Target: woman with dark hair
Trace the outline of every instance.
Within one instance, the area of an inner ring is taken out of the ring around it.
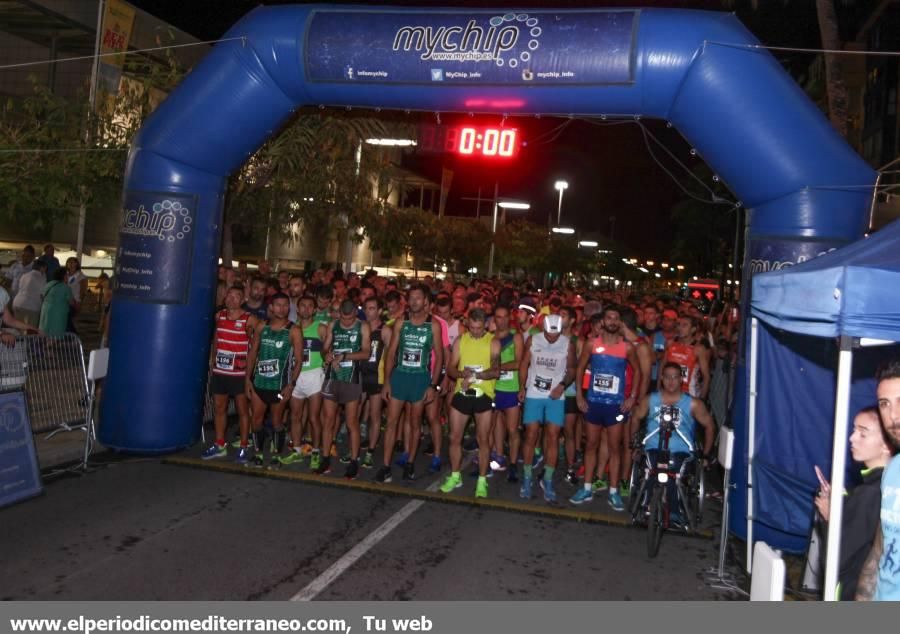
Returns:
[[[71,309],[75,303],[70,287],[65,283],[66,269],[59,266],[44,288],[42,294],[42,301],[39,327],[47,336],[61,337],[66,333]]]
[[[859,412],[854,419],[850,444],[852,459],[865,467],[861,470],[862,483],[850,490],[844,499],[841,536],[838,595],[841,600],[853,600],[862,567],[871,549],[880,521],[881,492],[880,488],[882,473],[896,451],[892,442],[886,436],[875,407],[870,407]],[[830,485],[817,466],[816,471],[821,485],[814,504],[822,517],[827,523],[830,513]]]

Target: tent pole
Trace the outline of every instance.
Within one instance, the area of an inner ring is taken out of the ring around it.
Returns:
[[[757,318],[753,317],[750,324],[750,352],[749,375],[748,426],[747,455],[748,453],[747,468],[747,538],[746,569],[748,574],[752,574],[753,526],[753,517],[754,513],[752,488],[753,484],[753,463],[755,444],[756,405],[757,393],[758,353],[758,335],[759,323]]]
[[[836,601],[842,524],[843,498],[845,479],[849,408],[853,354],[853,338],[842,334],[840,341],[832,457],[830,505],[824,588],[824,601]]]

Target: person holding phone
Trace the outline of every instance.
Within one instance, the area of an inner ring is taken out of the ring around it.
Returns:
[[[840,600],[852,601],[855,596],[860,573],[872,546],[879,524],[879,513],[881,502],[881,492],[880,487],[883,471],[896,451],[893,444],[883,431],[876,407],[869,407],[859,412],[854,419],[850,443],[852,459],[865,466],[861,471],[862,483],[851,490],[844,501],[837,594]],[[825,521],[829,521],[831,486],[817,465],[815,470],[820,486],[815,502],[817,510]]]

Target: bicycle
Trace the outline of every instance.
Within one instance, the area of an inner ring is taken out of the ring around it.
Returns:
[[[696,449],[678,465],[669,448],[669,442],[673,433],[677,435],[690,447],[695,447],[693,440],[685,437],[679,430],[680,412],[676,406],[664,405],[660,408],[658,429],[645,436],[641,444],[644,448],[654,435],[659,435],[656,450],[642,450],[633,464],[630,482],[633,491],[629,504],[633,523],[640,524],[646,522],[648,530],[647,547],[648,557],[655,557],[658,553],[663,531],[672,527],[672,511],[669,498],[670,482],[674,483],[678,506],[676,510],[687,522],[681,526],[689,532],[696,532],[702,519],[704,490],[702,461]]]

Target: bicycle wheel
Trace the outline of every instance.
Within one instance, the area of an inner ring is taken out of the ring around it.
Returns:
[[[632,517],[633,522],[638,521],[636,515],[639,511],[645,487],[643,458],[639,461],[635,461],[632,465],[632,469],[629,482],[630,495],[628,505],[628,510]]]
[[[690,486],[687,492],[686,509],[688,514],[689,524],[692,531],[696,531],[699,527],[702,521],[703,506],[705,493],[704,476],[703,465],[699,463],[694,472]]]
[[[652,494],[649,509],[647,547],[648,556],[652,558],[658,554],[662,533],[664,528],[665,516],[665,506],[663,498],[664,490],[662,486],[655,486]]]

